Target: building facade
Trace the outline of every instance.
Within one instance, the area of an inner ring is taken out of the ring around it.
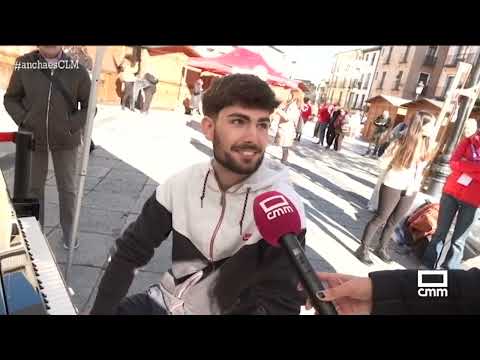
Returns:
[[[327,101],[331,103],[336,103],[343,107],[347,107],[349,100],[351,97],[354,82],[360,80],[363,61],[363,49],[355,49],[336,54],[335,61],[329,81],[329,88],[327,92]]]
[[[380,54],[379,64],[375,73],[371,97],[383,94],[388,95],[395,96],[409,100],[414,99],[419,95],[429,98],[433,98],[448,52],[448,46],[411,46],[382,46]],[[424,85],[421,93],[417,95],[417,86]]]
[[[360,79],[354,79],[349,85],[351,91],[348,96],[347,109],[354,109],[363,110],[367,100],[370,96],[372,86],[380,55],[381,47],[374,47],[372,48],[363,49],[363,54],[362,59],[358,62],[358,66],[360,75]]]
[[[474,65],[480,55],[480,46],[449,46],[446,59],[443,66],[435,92],[434,97],[438,100],[445,100],[447,91],[448,91],[457,72],[459,62],[465,62]]]

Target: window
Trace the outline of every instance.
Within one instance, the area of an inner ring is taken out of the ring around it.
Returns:
[[[427,56],[435,57],[437,53],[438,47],[439,46],[429,46],[427,50]]]
[[[378,88],[379,89],[383,89],[383,86],[386,75],[386,72],[383,72],[382,75]]]
[[[359,107],[360,108],[362,108],[364,104],[365,99],[365,95],[362,95],[361,100]]]
[[[405,63],[407,62],[410,49],[410,46],[406,46],[406,47],[403,58],[401,62],[401,63]]]
[[[340,105],[342,98],[343,92],[340,92],[338,102]]]
[[[421,81],[425,87],[428,86],[428,82],[429,80],[430,74],[422,72],[421,72],[418,79],[417,84],[418,85]]]
[[[445,82],[445,85],[442,94],[442,96],[444,99],[447,95],[447,93],[450,89],[452,85],[453,80],[455,76],[448,76]]]
[[[348,107],[352,108],[353,106],[352,101],[353,103],[354,97],[355,94],[354,93],[350,93],[348,103]]]
[[[369,54],[367,54],[366,57],[366,62],[370,61],[369,60]]]
[[[399,71],[396,77],[396,80],[394,85],[393,90],[399,90],[401,80],[403,76],[403,71]]]
[[[377,80],[378,76],[378,70],[375,74],[374,80]]]
[[[371,62],[372,67],[373,66],[375,61],[376,55],[376,53],[373,53],[372,59]]]
[[[360,80],[358,84],[358,89],[361,89],[364,77],[364,74],[362,74]]]
[[[437,56],[438,46],[428,46],[427,51],[424,62],[424,65],[430,66],[434,66],[437,60]]]
[[[384,54],[384,51],[385,47],[382,47],[381,52],[381,56],[385,55]]]
[[[422,95],[426,93],[429,82],[429,80],[430,74],[421,72],[418,79],[416,86],[415,84],[415,89],[421,81],[422,82],[424,86],[424,87],[421,94],[419,95]]]
[[[370,81],[371,75],[371,73],[369,73],[369,75],[368,73],[364,84],[363,89],[367,89]]]
[[[389,51],[386,59],[385,60],[384,64],[389,64],[390,62],[392,52],[393,48],[393,46],[390,46],[389,49]]]
[[[359,108],[358,102],[358,98],[360,96],[357,94],[355,94],[355,97],[353,107],[355,108]]]

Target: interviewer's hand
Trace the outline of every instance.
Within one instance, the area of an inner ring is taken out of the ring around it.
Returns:
[[[372,281],[367,277],[358,277],[349,275],[333,273],[318,272],[317,275],[320,280],[327,284],[328,288],[323,291],[318,297],[322,301],[332,301],[340,315],[353,315],[370,314],[372,309]],[[306,309],[310,310],[312,307],[310,300],[307,300]]]

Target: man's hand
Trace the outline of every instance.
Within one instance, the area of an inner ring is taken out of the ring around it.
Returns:
[[[322,301],[333,301],[337,311],[340,315],[361,315],[370,314],[372,309],[372,283],[369,278],[333,273],[318,272],[317,275],[319,279],[328,285],[328,288],[317,296]],[[309,310],[312,308],[311,302],[307,299],[306,309]],[[299,289],[302,289],[300,284]]]

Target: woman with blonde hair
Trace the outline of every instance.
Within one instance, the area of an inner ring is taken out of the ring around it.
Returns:
[[[291,90],[289,98],[286,103],[278,108],[275,112],[280,118],[277,133],[275,139],[275,145],[282,146],[282,158],[281,162],[285,164],[288,160],[289,148],[293,145],[296,134],[296,127],[301,115],[301,110],[304,104],[303,101],[304,96],[302,91],[298,89]]]
[[[381,166],[385,169],[382,184],[380,188],[378,208],[375,214],[366,227],[362,236],[361,245],[356,252],[355,255],[359,260],[368,265],[372,264],[369,254],[369,246],[377,230],[383,226],[380,242],[375,252],[384,262],[390,262],[391,260],[387,252],[387,248],[395,228],[411,207],[414,201],[416,194],[420,189],[425,167],[432,156],[429,152],[429,139],[431,135],[431,126],[434,122],[434,116],[425,112],[417,112],[410,124],[404,136],[393,142],[386,150],[382,157]]]

